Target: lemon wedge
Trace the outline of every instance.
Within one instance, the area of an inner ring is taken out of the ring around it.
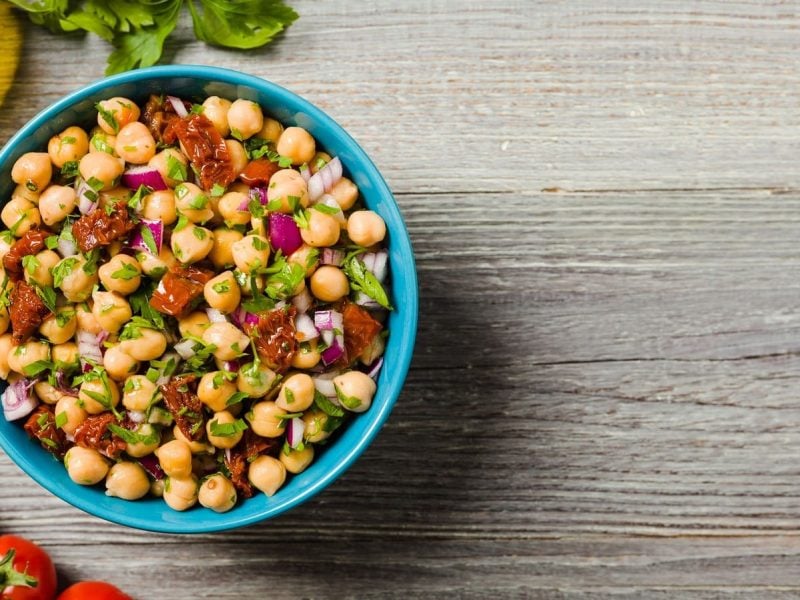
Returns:
[[[13,82],[15,73],[19,62],[22,40],[22,30],[16,15],[12,14],[12,7],[3,1],[0,5],[0,41],[0,57],[4,57],[0,62],[0,103],[1,105]]]

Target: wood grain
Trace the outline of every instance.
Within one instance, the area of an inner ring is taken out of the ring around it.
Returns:
[[[114,581],[141,599],[169,598],[694,598],[796,598],[800,593],[796,564],[800,555],[800,404],[796,401],[800,364],[798,126],[800,122],[800,6],[793,2],[546,2],[293,2],[303,16],[276,45],[251,53],[227,52],[197,44],[185,19],[167,49],[169,60],[231,67],[273,79],[323,107],[363,144],[394,188],[414,241],[420,277],[421,319],[414,364],[394,414],[371,448],[347,474],[311,502],[278,519],[235,532],[186,538],[137,532],[92,519],[44,492],[0,455],[0,529],[31,536],[52,551],[66,579],[101,578]],[[46,104],[101,75],[107,46],[96,40],[59,38],[28,26],[23,67],[0,116],[0,138],[4,139]]]

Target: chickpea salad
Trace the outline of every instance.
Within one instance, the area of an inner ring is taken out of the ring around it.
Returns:
[[[5,419],[19,422],[31,438],[62,462],[76,485],[105,485],[106,494],[128,500],[159,495],[175,511],[199,505],[223,513],[259,491],[272,497],[290,475],[305,471],[318,451],[352,414],[370,409],[388,332],[384,324],[389,311],[386,225],[378,214],[362,207],[357,186],[343,174],[343,163],[318,148],[308,130],[281,125],[250,100],[209,97],[199,103],[169,95],[150,96],[142,106],[118,96],[99,102],[94,127],[71,126],[49,140],[46,152],[28,152],[15,161],[10,175],[17,186],[0,213],[5,229],[0,234],[0,376],[9,382],[1,400]]]

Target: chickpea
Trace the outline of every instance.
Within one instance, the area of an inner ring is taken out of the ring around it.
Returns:
[[[229,107],[227,114],[228,125],[233,136],[241,140],[248,139],[261,130],[263,125],[263,114],[260,106],[254,102],[240,98],[235,100]]]
[[[174,510],[179,511],[187,510],[196,504],[197,500],[198,486],[198,481],[196,477],[191,474],[185,478],[180,478],[171,476],[166,480],[163,494],[163,498],[167,505]]]
[[[246,413],[246,418],[250,425],[254,433],[261,436],[271,438],[279,437],[285,433],[285,425],[284,420],[279,417],[288,413],[280,407],[274,402],[270,401],[263,401],[252,405],[250,412]]]
[[[214,214],[209,205],[209,198],[201,188],[192,183],[184,182],[177,186],[174,193],[177,210],[183,214],[194,223],[203,223],[213,218]]]
[[[100,128],[105,132],[109,134],[115,134],[119,132],[127,125],[138,120],[140,115],[140,109],[134,102],[124,97],[113,97],[113,98],[99,102],[99,105],[102,110],[98,110],[98,114],[97,121]]]
[[[264,237],[257,235],[247,235],[241,240],[235,243],[232,248],[234,262],[239,270],[248,274],[253,271],[266,267],[269,258],[270,250],[269,242]]]
[[[132,164],[146,164],[155,156],[156,148],[156,143],[147,126],[143,122],[133,121],[122,127],[117,135],[114,148],[117,154],[125,161]]]
[[[350,179],[343,177],[337,182],[336,182],[328,194],[336,200],[343,212],[349,210],[355,203],[358,197],[359,192],[357,187]]]
[[[55,405],[65,394],[46,381],[39,381],[34,384],[33,389],[37,397],[44,403],[50,405]]]
[[[298,373],[290,376],[285,379],[277,398],[276,403],[279,407],[289,412],[298,412],[303,411],[310,407],[313,402],[315,391],[314,383],[312,379],[309,375],[302,373]]]
[[[287,127],[280,136],[276,145],[276,149],[279,154],[291,158],[294,166],[310,162],[314,156],[316,151],[316,146],[314,138],[304,129],[300,127]]]
[[[155,279],[160,279],[170,268],[178,263],[169,247],[165,245],[162,248],[157,257],[152,255],[148,252],[140,252],[136,254],[136,258],[144,274]]]
[[[12,198],[20,198],[28,201],[35,205],[38,205],[40,197],[40,191],[33,191],[26,186],[18,183],[15,187],[12,193]]]
[[[31,229],[38,226],[41,222],[41,217],[38,208],[30,201],[20,198],[11,198],[5,205],[0,212],[0,219],[9,230],[17,237],[21,237]]]
[[[245,393],[251,398],[260,398],[266,396],[273,388],[277,380],[277,374],[267,366],[260,362],[252,362],[241,367],[238,374],[236,382],[238,391]]]
[[[204,287],[204,297],[209,306],[216,309],[225,314],[231,313],[238,307],[241,296],[240,289],[231,271],[225,271],[207,282]]]
[[[68,301],[77,303],[85,301],[91,294],[92,288],[98,280],[97,272],[87,273],[85,268],[86,264],[85,258],[81,255],[64,258],[54,267],[54,272],[61,272],[63,276],[60,283],[56,281],[56,287],[60,287],[64,295]],[[79,326],[83,329],[90,329],[81,325],[81,310],[78,314]],[[98,326],[96,333],[98,333],[103,326]]]
[[[52,173],[52,165],[48,153],[38,152],[29,152],[22,155],[14,164],[12,168],[11,175],[13,181],[18,184],[24,185],[30,190],[34,192],[40,192],[46,188],[51,181]]]
[[[4,305],[0,305],[0,335],[4,334],[8,330],[10,323],[10,315],[8,311],[8,307]]]
[[[187,438],[180,429],[177,425],[173,428],[173,434],[175,439],[183,442],[189,446],[192,455],[205,454],[213,454],[215,451],[214,447],[201,441],[194,441]]]
[[[50,346],[47,342],[43,342],[36,340],[30,340],[12,348],[8,355],[8,364],[11,370],[24,375],[25,368],[40,360],[49,360],[50,356]]]
[[[249,161],[247,154],[243,145],[239,141],[231,139],[226,139],[225,142],[228,152],[231,158],[231,162],[234,173],[238,176],[244,169],[247,165]]]
[[[317,348],[317,344],[316,340],[311,340],[308,342],[299,344],[298,350],[291,359],[291,366],[297,369],[310,369],[316,366],[321,359],[321,354]]]
[[[131,319],[132,315],[131,307],[124,297],[114,292],[110,292],[96,291],[93,295],[94,304],[93,307],[93,313],[97,321],[102,328],[110,333],[117,333],[127,321]]]
[[[79,366],[79,354],[77,345],[73,342],[54,345],[51,350],[52,360],[57,367],[66,370],[71,370]],[[2,356],[2,345],[0,345],[0,356]]]
[[[224,322],[222,323],[212,323],[203,333],[203,341],[207,344],[213,344],[216,348],[213,355],[221,360],[232,360],[240,355],[247,350],[250,340],[248,336],[231,323]]]
[[[201,484],[198,496],[199,503],[203,506],[219,513],[226,512],[235,506],[237,499],[237,494],[235,489],[230,480],[219,472],[205,479]]]
[[[302,419],[305,425],[304,432],[304,437],[307,442],[316,443],[320,442],[326,439],[331,435],[331,431],[327,431],[329,416],[324,412],[315,408],[312,408],[303,414]]]
[[[328,163],[333,159],[328,153],[321,151],[317,151],[314,156],[309,163],[309,168],[312,174],[314,174],[324,167]]]
[[[106,289],[124,296],[133,293],[139,286],[141,282],[141,268],[138,262],[133,257],[122,254],[117,254],[98,269],[98,275],[101,282]]]
[[[282,124],[276,120],[268,117],[265,117],[263,121],[263,126],[256,136],[261,139],[277,144],[280,137],[284,130],[284,128]]]
[[[300,173],[293,169],[282,169],[273,174],[271,178],[267,189],[267,193],[269,204],[280,202],[275,212],[290,214],[294,212],[295,205],[298,203],[304,208],[309,205],[308,189],[307,184]]]
[[[181,336],[185,338],[191,336],[202,339],[204,333],[210,324],[210,321],[206,313],[201,311],[196,311],[178,320],[179,331]]]
[[[310,278],[310,286],[312,294],[321,301],[326,302],[335,302],[349,294],[349,283],[347,277],[340,268],[330,265],[324,265],[316,270]]]
[[[77,198],[75,190],[71,187],[56,185],[52,185],[44,190],[39,199],[39,209],[42,221],[48,226],[52,226],[64,220],[74,209],[77,202]]]
[[[118,345],[107,349],[103,357],[103,365],[109,376],[114,380],[120,382],[124,381],[132,374],[136,373],[140,367],[139,362],[134,359],[124,351],[120,345]]]
[[[95,450],[78,446],[73,446],[66,453],[64,459],[64,463],[69,476],[73,482],[82,485],[93,485],[103,480],[108,472],[109,468],[108,462],[100,453]]]
[[[77,321],[75,309],[71,306],[63,306],[57,308],[55,315],[49,315],[42,323],[39,328],[39,332],[52,344],[63,344],[70,340],[75,334],[77,327]]]
[[[153,398],[157,391],[157,386],[143,375],[132,375],[126,380],[123,391],[122,403],[127,410],[143,412],[147,410]]]
[[[304,471],[311,463],[314,457],[314,447],[310,444],[305,444],[303,450],[290,449],[288,453],[281,451],[278,458],[289,473],[298,474]]]
[[[82,407],[78,398],[73,396],[63,395],[58,399],[54,412],[57,420],[62,420],[66,419],[60,427],[67,435],[74,435],[75,431],[81,426],[88,416],[88,414]],[[63,413],[64,417],[60,417]]]
[[[241,439],[243,435],[243,431],[235,431],[230,435],[215,435],[213,432],[223,425],[232,425],[236,423],[236,419],[228,410],[214,413],[214,417],[207,422],[206,427],[207,438],[214,447],[224,449],[229,449],[236,445]]]
[[[114,187],[118,178],[122,175],[124,168],[123,162],[119,159],[105,153],[90,153],[86,155],[80,160],[79,167],[79,173],[84,180],[90,183],[97,181],[102,184],[99,190],[109,190]]]
[[[241,192],[231,191],[225,194],[220,198],[218,208],[222,217],[228,225],[244,225],[251,221],[251,213],[247,207],[249,200],[247,195]],[[240,209],[241,205],[246,208]]]
[[[230,381],[223,371],[213,371],[203,375],[198,385],[197,392],[198,398],[215,413],[226,410],[227,406],[227,402],[237,391],[236,385]]]
[[[165,485],[165,480],[154,480],[151,484],[150,489],[150,493],[155,497],[159,498],[163,498],[163,496]]]
[[[286,469],[282,462],[270,456],[262,455],[256,458],[250,465],[248,469],[248,479],[253,485],[268,496],[272,496],[282,486],[285,481],[286,475]]]
[[[304,244],[290,255],[287,260],[291,264],[300,264],[306,271],[306,277],[310,277],[318,267],[319,263],[319,251],[308,244]]]
[[[76,317],[78,325],[77,328],[81,330],[86,331],[95,335],[99,334],[103,330],[94,315],[91,309],[87,303],[81,303],[76,306]]]
[[[308,228],[300,228],[300,233],[304,242],[310,246],[317,247],[326,247],[335,245],[339,241],[340,228],[338,223],[334,216],[316,210],[312,207],[308,220]]]
[[[114,148],[116,143],[116,136],[107,133],[98,127],[92,129],[89,145],[89,153],[105,153],[115,157],[116,155]]]
[[[133,458],[139,458],[150,455],[159,447],[160,441],[160,435],[158,430],[152,424],[144,423],[137,426],[133,432],[143,437],[134,444],[128,443],[126,447],[126,453]]]
[[[122,350],[128,354],[134,359],[140,361],[147,361],[154,360],[164,354],[167,344],[167,339],[163,332],[147,328],[139,328],[139,338],[125,340],[119,344]]]
[[[99,414],[118,405],[120,398],[119,390],[116,383],[108,378],[106,374],[92,379],[83,381],[79,390],[79,399],[84,403],[84,408],[89,414],[94,415]]]
[[[3,379],[8,379],[11,369],[9,363],[9,358],[12,353],[12,349],[15,347],[13,341],[12,336],[9,332],[0,336],[0,377]]]
[[[230,134],[230,127],[228,123],[228,113],[232,104],[229,100],[215,96],[211,96],[206,98],[202,105],[204,109],[202,114],[210,120],[219,133],[221,137],[225,138]]]
[[[158,170],[167,186],[173,188],[180,183],[186,180],[188,172],[188,160],[184,154],[175,148],[166,148],[153,156],[148,163],[149,166]]]
[[[386,232],[386,226],[384,221],[377,213],[368,210],[354,211],[348,218],[347,227],[348,234],[351,240],[358,245],[366,247],[371,246],[380,242],[385,238]]]
[[[175,439],[160,446],[155,452],[164,473],[170,477],[184,478],[190,476],[192,469],[192,454],[189,445],[183,441]]]
[[[122,461],[113,465],[108,472],[106,479],[106,495],[119,498],[130,501],[139,499],[145,496],[148,492],[150,488],[150,481],[144,470],[139,464],[128,461]]]
[[[13,235],[8,235],[11,233],[9,232],[0,236],[0,261],[10,250],[11,246],[14,242]]]
[[[376,391],[376,383],[366,374],[359,371],[349,371],[334,378],[333,381],[339,395],[342,406],[350,411],[359,413],[364,412],[370,407],[373,397]]]
[[[210,252],[214,244],[214,233],[208,229],[190,223],[178,230],[173,230],[171,241],[171,247],[175,256],[181,263],[190,264],[204,259]]]
[[[156,220],[161,220],[165,226],[172,225],[177,219],[175,195],[172,190],[160,190],[147,195],[143,198],[142,207],[142,216],[147,219]]]
[[[82,128],[75,126],[71,126],[51,138],[48,143],[48,152],[51,162],[60,169],[68,162],[77,161],[88,152],[89,144],[88,134]]]
[[[52,286],[53,282],[53,278],[51,271],[62,258],[52,250],[44,250],[35,255],[31,255],[23,258],[24,273],[24,277],[27,282],[44,287]]]
[[[214,265],[216,269],[222,269],[230,267],[234,265],[232,249],[232,245],[244,238],[242,232],[227,228],[216,228],[213,233],[213,247],[208,257]]]

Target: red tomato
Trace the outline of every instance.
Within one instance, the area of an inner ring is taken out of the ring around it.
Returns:
[[[68,588],[58,596],[57,600],[133,600],[132,598],[114,586],[105,582],[93,581],[85,581],[74,584]]]
[[[11,535],[2,535],[0,539],[0,600],[52,600],[55,596],[57,585],[57,578],[55,568],[52,561],[45,551],[34,543],[19,537]],[[20,585],[26,581],[25,575],[29,576],[28,583],[33,587],[27,587]],[[9,552],[13,552],[13,559],[8,561]]]

